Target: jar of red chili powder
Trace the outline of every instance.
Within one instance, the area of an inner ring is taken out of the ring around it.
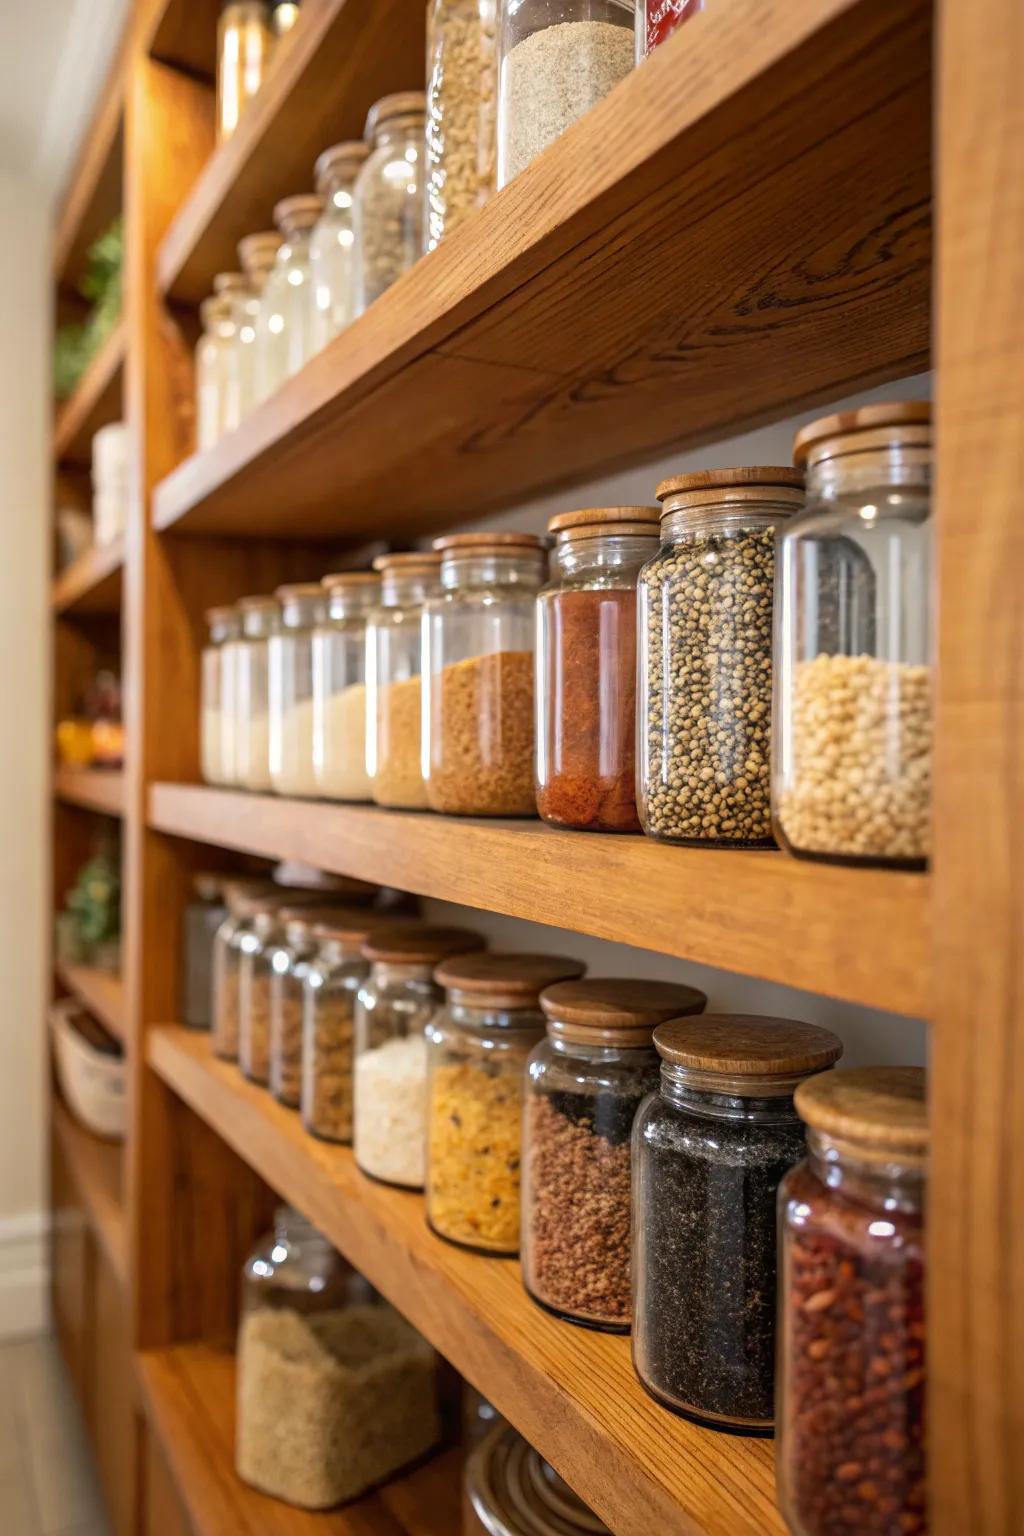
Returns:
[[[636,54],[638,63],[654,49],[659,46],[687,20],[705,9],[706,0],[639,0],[636,11]]]
[[[787,1175],[780,1189],[780,1348],[776,1406],[779,1503],[794,1536],[832,1536],[841,1529],[862,1536],[919,1536],[927,1530],[924,1442],[925,1356],[923,1207],[928,1133],[923,1070],[909,1066],[829,1072],[804,1082],[796,1091],[795,1103],[808,1128],[808,1158]]]

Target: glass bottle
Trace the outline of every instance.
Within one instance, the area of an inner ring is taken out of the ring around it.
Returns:
[[[303,1124],[313,1135],[331,1142],[350,1143],[352,1138],[354,1039],[354,1023],[357,994],[369,975],[369,963],[363,956],[363,946],[372,931],[394,920],[378,911],[352,912],[347,916],[314,921],[313,937],[318,947],[304,976],[301,1106]]]
[[[279,630],[270,637],[268,654],[270,711],[269,760],[271,786],[277,794],[313,798],[318,792],[313,763],[313,630],[324,621],[326,610],[324,589],[318,584],[299,584],[280,587],[275,595],[280,604],[281,618]]]
[[[209,609],[205,616],[209,631],[208,643],[204,646],[201,659],[200,750],[200,767],[203,780],[212,785],[229,785],[235,782],[237,770],[236,749],[236,644],[240,631],[239,615],[234,607],[223,606]]]
[[[347,572],[324,578],[327,614],[313,633],[313,773],[318,796],[345,801],[368,801],[373,788],[367,769],[366,730],[367,709],[366,648],[368,614],[380,602],[381,580],[374,572]]]
[[[254,792],[263,792],[271,789],[269,710],[269,642],[280,628],[280,605],[275,597],[257,596],[242,599],[237,606],[240,618],[241,632],[235,651],[236,722],[235,744],[235,780],[239,786]]]
[[[375,803],[393,808],[422,809],[428,805],[422,767],[421,726],[422,611],[425,600],[437,591],[441,556],[429,553],[407,553],[379,556],[373,566],[382,578],[381,603],[368,617],[366,640],[367,674],[367,767]]]
[[[536,630],[536,595],[548,570],[545,544],[534,535],[472,533],[445,537],[434,542],[441,555],[441,593],[426,600],[423,617],[423,769],[429,808],[444,813],[511,816],[536,814],[534,779],[534,649]]]
[[[426,195],[426,245],[431,250],[469,214],[487,201],[495,186],[497,70],[496,0],[432,0],[428,15],[425,163]]]
[[[681,1415],[713,1428],[751,1435],[771,1435],[774,1409],[776,1260],[776,1199],[781,1178],[802,1156],[803,1134],[792,1096],[801,1080],[832,1065],[842,1052],[842,1042],[830,1031],[794,1020],[729,1015],[666,1022],[653,1036],[661,1061],[660,1085],[638,1110],[633,1133],[634,1304],[633,1358],[640,1381],[657,1400]]]
[[[228,352],[236,331],[230,295],[215,294],[199,305],[203,329],[196,347],[195,360],[196,404],[196,445],[199,452],[210,450],[222,437],[227,384]]]
[[[214,1053],[223,1059],[236,1061],[238,1054],[240,1007],[240,967],[243,944],[253,933],[253,921],[256,913],[273,889],[271,882],[259,881],[230,880],[225,882],[223,889],[228,915],[218,928],[213,946],[212,1043]]]
[[[279,915],[282,905],[282,893],[276,894],[253,903],[251,922],[239,943],[238,978],[238,1064],[244,1075],[252,1081],[264,1086],[269,1084],[270,1024],[273,949],[283,935]]]
[[[636,1110],[658,1081],[658,1058],[652,1039],[655,1027],[670,1018],[704,1011],[706,994],[687,986],[629,979],[597,979],[559,983],[544,990],[539,1001],[547,1020],[547,1038],[533,1050],[528,1062],[523,1140],[522,1267],[524,1285],[534,1301],[557,1316],[599,1330],[624,1333],[630,1328],[631,1133]]]
[[[636,0],[636,57],[638,63],[676,31],[683,23],[706,9],[706,0]]]
[[[370,975],[359,991],[356,1007],[353,1146],[356,1162],[363,1171],[384,1182],[408,1188],[424,1188],[426,1117],[427,1048],[424,1030],[443,1001],[443,992],[433,979],[434,969],[447,956],[484,948],[484,940],[467,930],[409,922],[381,928],[370,935],[363,947],[363,957],[371,963]]]
[[[233,134],[248,103],[259,91],[268,65],[271,43],[268,6],[264,0],[223,0],[218,29],[217,112],[218,141],[222,142]]]
[[[814,422],[796,435],[795,459],[807,469],[807,510],[787,527],[780,541],[777,634],[778,694],[773,764],[774,824],[780,842],[795,855],[831,861],[922,868],[931,851],[932,651],[931,406],[925,402],[874,405]]]
[[[290,377],[297,373],[312,354],[310,287],[310,242],[312,231],[323,210],[323,200],[315,194],[302,194],[282,200],[274,209],[274,217],[282,236],[274,266],[265,283],[259,307],[256,345],[256,391],[259,402],[269,397]]]
[[[356,314],[361,313],[419,259],[423,249],[423,225],[424,219],[422,173],[425,103],[423,92],[404,92],[384,97],[371,108],[364,132],[373,149],[360,171],[355,187],[353,213],[356,242]]]
[[[237,341],[233,354],[237,370],[232,384],[238,394],[240,418],[245,419],[259,402],[258,371],[258,350],[260,343],[260,319],[264,290],[283,240],[277,231],[255,233],[239,242],[238,253],[249,287],[238,303]]]
[[[800,1085],[795,1103],[807,1126],[807,1158],[788,1174],[780,1190],[779,1366],[776,1457],[779,1506],[794,1536],[831,1536],[840,1526],[861,1536],[886,1536],[892,1531],[922,1536],[926,1529],[926,1422],[925,1221],[928,1137],[925,1073],[916,1067],[879,1067],[829,1073]]]
[[[339,144],[325,151],[316,162],[315,173],[316,190],[323,200],[323,211],[312,233],[310,247],[311,354],[318,352],[351,323],[357,312],[355,298],[355,240],[353,216],[354,187],[358,173],[370,152],[369,146],[361,140]]]
[[[704,846],[751,848],[773,846],[770,800],[770,737],[773,699],[772,636],[776,530],[803,505],[802,473],[789,467],[741,468],[684,474],[661,484],[657,494],[663,504],[660,551],[640,572],[638,591],[639,684],[638,805],[645,832],[658,839]]]
[[[529,1443],[510,1426],[500,1419],[482,1442],[472,1452],[466,1464],[465,1484],[471,1522],[464,1523],[464,1536],[612,1536],[605,1526]]]
[[[223,892],[224,877],[217,873],[202,872],[193,878],[193,898],[185,907],[183,918],[181,1013],[183,1023],[192,1028],[208,1030],[211,1026],[213,995],[213,958],[216,935],[229,915]]]
[[[639,569],[657,550],[659,511],[646,506],[577,511],[558,515],[548,525],[556,539],[551,580],[538,599],[536,734],[537,811],[553,825],[600,831],[633,832],[641,830],[636,805],[636,590]]]
[[[520,1225],[520,1174],[525,1060],[544,1034],[545,1024],[538,1001],[542,989],[559,981],[578,978],[586,967],[571,958],[526,954],[498,955],[471,953],[446,960],[437,969],[434,980],[446,990],[446,1004],[427,1025],[428,1071],[426,1217],[433,1231],[449,1241],[484,1253],[512,1256],[518,1252]]]

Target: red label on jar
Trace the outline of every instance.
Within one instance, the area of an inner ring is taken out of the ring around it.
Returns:
[[[663,42],[685,21],[705,9],[705,0],[646,0],[646,32],[645,53],[649,53]]]

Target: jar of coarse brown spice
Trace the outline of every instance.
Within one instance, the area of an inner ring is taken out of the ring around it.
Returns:
[[[223,890],[228,912],[214,938],[212,964],[211,1033],[214,1053],[222,1059],[237,1061],[240,1017],[240,966],[245,942],[252,939],[254,917],[274,889],[271,882],[258,880],[232,880],[225,882]]]
[[[684,985],[626,979],[598,979],[560,982],[542,992],[540,1002],[547,1021],[547,1038],[533,1050],[528,1062],[523,1140],[522,1265],[525,1289],[541,1306],[567,1320],[610,1332],[629,1332],[631,1316],[631,1135],[636,1109],[658,1082],[658,1058],[652,1039],[655,1027],[671,1017],[704,1011],[706,994]]]
[[[304,1127],[316,1136],[332,1142],[349,1143],[352,1137],[354,1026],[356,997],[370,970],[369,963],[363,956],[361,948],[374,929],[394,921],[394,917],[382,911],[355,911],[314,921],[312,936],[318,947],[303,976],[303,1016],[301,1110]]]
[[[406,809],[426,809],[427,799],[422,767],[421,734],[422,609],[427,597],[437,591],[440,556],[433,553],[408,552],[384,555],[375,559],[374,568],[381,576],[381,603],[368,614],[366,635],[366,739],[367,769],[374,801],[381,806]]]
[[[800,1085],[795,1104],[807,1124],[808,1157],[784,1179],[780,1192],[780,1331],[777,1463],[780,1508],[795,1536],[832,1536],[841,1529],[862,1536],[921,1535],[927,1530],[924,1409],[926,1396],[924,1208],[928,1138],[925,1073],[917,1067],[885,1067],[829,1073]]]
[[[373,914],[366,922],[364,914],[340,908],[307,905],[296,907],[282,907],[278,914],[279,936],[271,946],[269,961],[271,977],[270,983],[269,1087],[274,1097],[288,1107],[299,1108],[301,1097],[302,1036],[306,977],[318,951],[317,926],[332,921],[342,922],[353,919],[368,929],[373,923]]]

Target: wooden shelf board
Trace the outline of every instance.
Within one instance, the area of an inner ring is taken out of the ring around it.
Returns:
[[[74,289],[84,270],[86,254],[95,240],[102,235],[122,209],[124,134],[124,99],[128,54],[127,32],[101,94],[91,126],[80,148],[59,205],[53,245],[53,270],[57,285]]]
[[[94,546],[59,574],[53,581],[51,591],[51,606],[56,614],[113,614],[121,611],[122,575],[125,548],[123,536],[106,544]]]
[[[54,791],[56,798],[73,805],[114,817],[121,817],[124,812],[124,776],[122,772],[113,770],[78,768],[57,768],[54,777]]]
[[[120,976],[89,966],[60,964],[57,968],[59,978],[68,991],[117,1038],[123,1041],[125,1037],[123,988]]]
[[[407,539],[678,448],[697,445],[926,366],[929,353],[931,226],[931,0],[768,0],[735,0],[695,18],[522,174],[408,273],[328,348],[212,450],[187,460],[156,488],[153,519],[158,528],[253,536],[367,538],[387,519],[389,538]],[[164,248],[164,268],[172,289],[196,297],[231,250],[201,229],[190,201]],[[184,258],[175,252],[188,222],[194,225],[188,249],[203,255],[202,282],[175,289]],[[243,146],[231,143],[206,175],[211,180]]]
[[[725,1437],[689,1424],[656,1405],[641,1388],[632,1370],[628,1340],[577,1329],[540,1312],[523,1291],[517,1263],[476,1256],[436,1238],[425,1226],[422,1197],[379,1185],[359,1173],[349,1151],[307,1137],[297,1117],[212,1054],[209,1036],[172,1026],[153,1029],[148,1036],[148,1061],[158,1075],[285,1199],[297,1206],[382,1293],[541,1451],[619,1536],[696,1536],[766,1536],[784,1529],[774,1503],[771,1444]]]
[[[75,391],[59,408],[54,426],[54,456],[57,462],[89,467],[91,463],[92,439],[100,428],[122,418],[122,391],[126,350],[127,326],[123,318],[117,324],[104,345],[93,359]]]
[[[218,19],[222,8],[222,0],[149,0],[150,15],[144,20],[142,34],[146,50],[151,56],[200,78],[215,82],[216,71]]]
[[[126,1225],[122,1188],[122,1143],[100,1139],[80,1125],[54,1089],[52,1104],[54,1128],[62,1146],[70,1174],[76,1185],[96,1236],[103,1246],[112,1268],[123,1286],[127,1285],[128,1266]]]
[[[269,858],[295,858],[336,872],[389,884],[416,893],[560,927],[911,1016],[927,1015],[928,879],[922,875],[844,868],[792,859],[780,852],[736,852],[673,847],[645,838],[558,831],[539,822],[474,820],[282,799],[191,785],[157,784],[150,789],[149,825],[168,833]]]

